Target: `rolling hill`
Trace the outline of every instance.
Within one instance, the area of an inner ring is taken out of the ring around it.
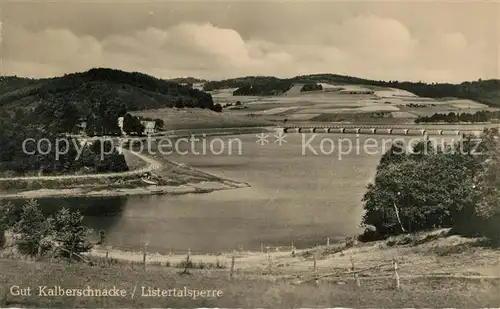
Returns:
[[[441,83],[434,83],[430,84],[421,82],[417,82],[379,81],[335,74],[313,74],[280,79],[275,77],[256,76],[252,76],[216,81],[212,81],[205,84],[204,90],[208,91],[225,88],[239,88],[233,92],[233,95],[250,95],[259,96],[280,95],[288,91],[295,84],[322,83],[341,85],[358,85],[396,88],[407,91],[421,97],[440,98],[453,97],[463,99],[468,99],[477,101],[493,107],[500,107],[500,80],[496,79],[472,81],[459,84]]]
[[[14,108],[33,109],[40,102],[46,100],[71,102],[77,105],[83,111],[90,109],[91,102],[105,102],[111,97],[119,100],[125,104],[127,111],[133,111],[177,106],[182,107],[196,107],[213,109],[214,105],[211,95],[173,81],[162,80],[145,74],[134,72],[126,72],[118,70],[103,68],[96,68],[85,72],[70,74],[59,77],[40,79],[31,79],[15,77],[0,77],[0,106],[8,110]]]

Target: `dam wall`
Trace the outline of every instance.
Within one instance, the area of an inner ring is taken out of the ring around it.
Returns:
[[[276,132],[289,133],[322,133],[345,134],[381,135],[421,136],[428,136],[441,135],[452,136],[475,135],[481,134],[482,130],[475,129],[471,130],[445,129],[438,129],[416,128],[392,127],[348,126],[291,126],[287,127],[280,127],[276,128]]]

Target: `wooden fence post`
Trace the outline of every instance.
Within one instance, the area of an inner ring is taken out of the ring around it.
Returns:
[[[105,259],[105,263],[106,267],[109,267],[109,263],[110,264],[108,259],[109,255],[109,251],[106,251]]]
[[[295,257],[295,250],[294,241],[292,241],[291,249],[292,257]]]
[[[144,270],[146,271],[147,264],[146,259],[147,254],[146,249],[147,251],[146,247],[144,247],[143,256],[143,262]]]
[[[185,265],[185,268],[183,272],[181,273],[184,274],[189,274],[189,273],[188,269],[190,265],[190,261],[191,249],[188,249]]]
[[[233,252],[231,263],[230,276],[230,280],[232,280],[234,275],[235,259],[235,253]]]
[[[354,278],[356,286],[358,287],[362,286],[360,284],[360,281],[358,275],[355,271],[354,259],[351,257],[350,259],[352,268],[351,269],[353,273]]]
[[[325,245],[329,246],[330,244],[330,239],[331,238],[327,237],[327,244]]]
[[[393,266],[394,272],[395,288],[396,290],[400,290],[400,280],[398,272],[398,263],[396,258],[393,258]]]
[[[313,258],[313,270],[315,277],[317,274],[317,268],[316,253],[314,253]],[[315,281],[315,286],[318,287],[319,287],[319,278],[316,278]]]
[[[42,245],[42,241],[40,241],[38,245],[37,255],[36,258],[37,260],[41,260],[42,254],[42,249],[43,249]]]
[[[272,260],[270,252],[268,250],[268,261],[269,273],[272,273]]]
[[[261,253],[265,252],[264,251],[264,244],[261,242],[260,246],[261,244]]]

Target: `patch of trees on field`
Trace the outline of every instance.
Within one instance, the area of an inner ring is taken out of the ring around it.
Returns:
[[[414,108],[425,108],[429,106],[436,106],[436,104],[421,104],[409,103],[411,104],[407,104],[403,106]],[[389,104],[391,104],[390,101]]]
[[[472,123],[481,122],[487,122],[493,119],[499,119],[500,115],[500,112],[496,111],[495,112],[485,111],[479,111],[473,114],[469,113],[457,113],[451,112],[447,114],[441,113],[436,113],[431,116],[421,116],[414,120],[417,123],[440,122],[454,123],[457,122],[468,122]]]
[[[470,137],[459,143],[437,145],[427,140],[413,146],[411,151],[402,143],[396,143],[383,155],[378,166],[374,182],[368,186],[367,191],[363,198],[365,213],[362,224],[367,228],[360,239],[367,240],[381,239],[391,235],[428,230],[435,228],[452,228],[455,232],[468,235],[481,235],[497,239],[500,235],[500,181],[497,176],[500,171],[500,144],[497,130],[486,130],[479,141]]]
[[[312,83],[308,83],[308,84],[303,85],[301,89],[301,92],[315,91],[319,91],[323,90],[323,88],[321,84]]]
[[[233,96],[253,96],[257,95],[266,96],[270,96],[279,95],[287,91],[291,88],[292,84],[290,80],[273,77],[262,77],[264,76],[257,77],[251,76],[249,77],[239,78],[220,81],[210,81],[204,84],[204,91],[210,91],[218,89],[239,88],[233,92]]]
[[[292,85],[290,82],[284,81],[277,81],[273,83],[247,85],[240,87],[232,93],[235,96],[251,96],[255,95],[264,96],[273,96],[282,94],[290,89]]]

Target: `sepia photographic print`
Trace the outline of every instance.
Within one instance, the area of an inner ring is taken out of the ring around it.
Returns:
[[[0,9],[0,308],[500,308],[500,75],[500,1],[300,1],[107,0],[3,1]]]

